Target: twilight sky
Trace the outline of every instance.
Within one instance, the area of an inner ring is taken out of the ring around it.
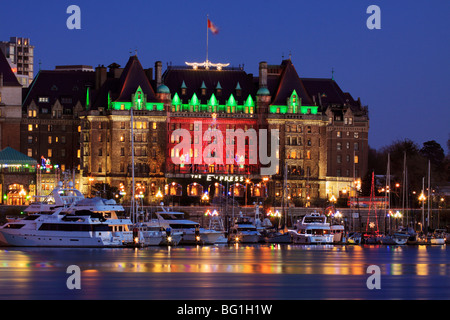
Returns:
[[[35,48],[35,75],[41,61],[41,69],[54,69],[54,65],[79,64],[95,66],[102,64],[106,66],[113,62],[125,66],[131,51],[137,54],[144,68],[153,67],[156,60],[161,60],[163,64],[184,65],[184,61],[203,62],[206,55],[206,14],[220,30],[218,35],[209,34],[209,61],[227,63],[237,67],[243,64],[246,71],[257,75],[259,61],[266,61],[270,64],[278,64],[291,53],[292,60],[300,77],[331,78],[331,69],[335,71],[334,76],[343,91],[349,91],[356,100],[359,96],[363,104],[369,106],[370,125],[369,146],[378,149],[398,139],[410,138],[421,146],[424,141],[435,140],[448,152],[446,143],[450,136],[450,102],[448,95],[450,88],[450,1],[386,0],[257,1],[175,0],[158,1],[148,0],[72,0],[0,1],[0,40],[7,41],[11,36],[28,37]],[[365,24],[370,15],[365,12],[370,5],[378,5],[381,10],[381,30],[369,30]],[[65,23],[70,16],[66,11],[70,5],[78,5],[81,10],[81,30],[69,30]]]

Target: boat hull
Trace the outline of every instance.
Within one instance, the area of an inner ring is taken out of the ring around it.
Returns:
[[[312,235],[300,234],[296,232],[291,232],[293,244],[333,244],[334,242],[334,236],[330,234],[328,235]]]
[[[242,232],[241,233],[233,234],[230,239],[230,242],[239,243],[259,243],[260,239],[260,234],[258,233],[248,232],[250,233]]]
[[[35,231],[31,231],[24,234],[17,233],[10,230],[0,230],[0,244],[3,246],[30,247],[122,247],[133,244],[133,239],[130,233],[128,238],[119,237],[115,237],[112,232],[104,232],[100,234],[89,232],[74,232],[69,235],[57,232],[52,233]]]

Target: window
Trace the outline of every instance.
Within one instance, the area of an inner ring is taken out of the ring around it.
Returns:
[[[342,143],[338,142],[336,146],[337,150],[342,150]]]
[[[39,97],[38,100],[40,103],[47,103],[49,102],[49,98],[47,97]]]
[[[29,132],[33,131],[33,126],[34,125],[30,124],[28,126],[28,131],[31,131]]]
[[[341,136],[341,131],[337,131],[337,137],[340,138]]]
[[[28,157],[32,157],[33,155],[32,154],[32,150],[33,149],[29,148],[28,147],[27,152]]]
[[[53,156],[52,151],[52,149],[48,149],[48,151],[47,155],[49,158]]]
[[[27,138],[28,144],[34,143],[33,142],[33,137],[32,136],[28,136],[28,140]]]
[[[355,164],[359,163],[359,158],[356,154],[354,157],[354,162]]]
[[[356,142],[354,144],[354,150],[357,151],[359,150],[359,144],[360,143]]]
[[[52,142],[52,136],[48,136],[48,144],[51,144]]]

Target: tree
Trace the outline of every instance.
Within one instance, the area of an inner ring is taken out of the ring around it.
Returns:
[[[440,144],[435,141],[436,140],[432,140],[423,143],[423,147],[420,151],[420,152],[425,158],[429,159],[432,164],[436,166],[440,166],[443,162],[445,157],[444,151]]]
[[[383,172],[379,172],[375,173],[385,175],[387,171],[387,163],[388,153],[390,156],[390,164],[391,182],[403,182],[404,163],[404,159],[406,155],[406,163],[408,184],[409,190],[421,191],[422,185],[422,178],[427,176],[427,159],[421,154],[419,145],[410,139],[405,139],[403,140],[397,140],[385,147],[380,151],[383,155],[382,156],[386,159],[385,164],[386,162],[385,168]]]

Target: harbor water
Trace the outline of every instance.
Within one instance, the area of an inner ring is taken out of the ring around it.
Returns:
[[[103,249],[69,248],[18,248],[6,247],[0,248],[0,300],[34,299],[49,300],[83,299],[122,300],[137,299],[160,300],[284,300],[361,299],[365,300],[380,299],[450,299],[450,249],[445,245],[440,246],[330,245],[289,245],[269,244],[247,245],[240,244],[219,246],[192,246]],[[79,266],[81,288],[68,288],[68,280],[71,276],[68,266]],[[378,266],[380,271],[379,288],[369,288],[367,283],[372,274],[368,270],[368,266]]]

